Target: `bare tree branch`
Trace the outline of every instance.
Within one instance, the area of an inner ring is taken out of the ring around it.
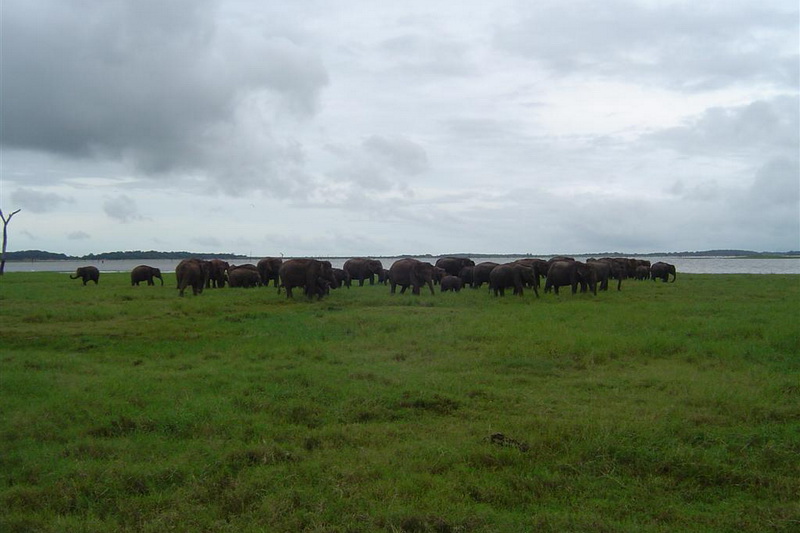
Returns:
[[[0,253],[0,277],[4,274],[6,247],[7,249],[7,227],[9,223],[13,216],[21,211],[21,209],[18,209],[6,217],[2,212],[2,209],[0,209],[0,218],[2,219],[3,223],[2,251]]]

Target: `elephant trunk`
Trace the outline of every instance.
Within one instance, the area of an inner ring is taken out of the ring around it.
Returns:
[[[673,275],[673,279],[672,282],[674,283],[676,280],[676,270],[674,269],[672,269],[671,274]]]

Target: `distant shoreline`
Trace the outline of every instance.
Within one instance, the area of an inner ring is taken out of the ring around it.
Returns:
[[[385,258],[404,257],[434,258],[446,256],[469,257],[469,258],[536,257],[542,258],[555,256],[588,257],[680,257],[684,258],[727,257],[742,259],[785,259],[800,258],[800,251],[774,252],[760,252],[748,250],[708,250],[700,251],[634,253],[614,252],[537,254],[529,253],[461,253],[423,254],[371,255],[367,256],[379,259]],[[211,253],[141,251],[109,252],[76,256],[37,250],[25,250],[14,252],[6,252],[5,257],[6,262],[30,262],[86,260],[90,261],[107,260],[176,260],[194,257],[204,259],[217,258],[241,260],[251,260],[259,256],[250,256],[227,253]],[[313,257],[324,257],[332,259],[347,259],[354,256],[338,256],[317,255]],[[287,260],[293,256],[286,256]]]

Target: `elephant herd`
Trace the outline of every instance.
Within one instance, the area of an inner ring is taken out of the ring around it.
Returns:
[[[465,287],[480,288],[485,282],[494,296],[503,296],[508,288],[516,295],[523,295],[525,288],[531,289],[538,298],[542,279],[545,292],[559,293],[559,287],[570,287],[573,294],[580,288],[581,292],[607,290],[611,280],[617,280],[617,290],[621,290],[622,279],[653,280],[660,279],[664,282],[677,280],[675,266],[667,263],[625,258],[588,259],[585,263],[571,257],[557,256],[547,260],[527,258],[503,264],[492,262],[477,263],[466,257],[441,257],[433,264],[412,258],[398,259],[387,271],[379,260],[368,258],[351,258],[344,262],[342,268],[334,268],[329,261],[306,258],[285,260],[273,257],[262,258],[257,264],[234,265],[219,259],[184,259],[176,267],[177,288],[181,297],[189,287],[196,296],[206,288],[239,287],[244,288],[274,285],[278,290],[285,289],[287,298],[293,298],[293,289],[301,289],[306,297],[320,299],[332,289],[351,286],[356,280],[361,287],[368,279],[370,286],[376,283],[389,285],[393,295],[399,285],[401,294],[411,287],[413,294],[419,295],[425,286],[434,295],[434,285],[439,284],[441,292],[458,291]],[[143,282],[153,286],[155,278],[164,284],[160,269],[140,264],[131,271],[131,285],[138,285]],[[88,281],[98,283],[100,272],[95,266],[79,267],[71,279],[82,279],[85,286]]]

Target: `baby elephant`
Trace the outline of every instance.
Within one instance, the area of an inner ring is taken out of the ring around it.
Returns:
[[[447,275],[442,278],[440,282],[441,288],[441,292],[451,291],[458,292],[460,291],[463,285],[463,281],[459,277],[451,275]]]
[[[160,279],[162,287],[164,283],[160,269],[146,265],[140,265],[131,270],[131,284],[138,286],[140,282],[145,281],[149,285],[154,285],[154,278]]]
[[[76,279],[81,278],[83,282],[83,285],[86,285],[88,281],[94,281],[97,285],[99,278],[100,272],[96,267],[92,266],[86,266],[77,268],[76,273],[70,276],[70,279]]]

